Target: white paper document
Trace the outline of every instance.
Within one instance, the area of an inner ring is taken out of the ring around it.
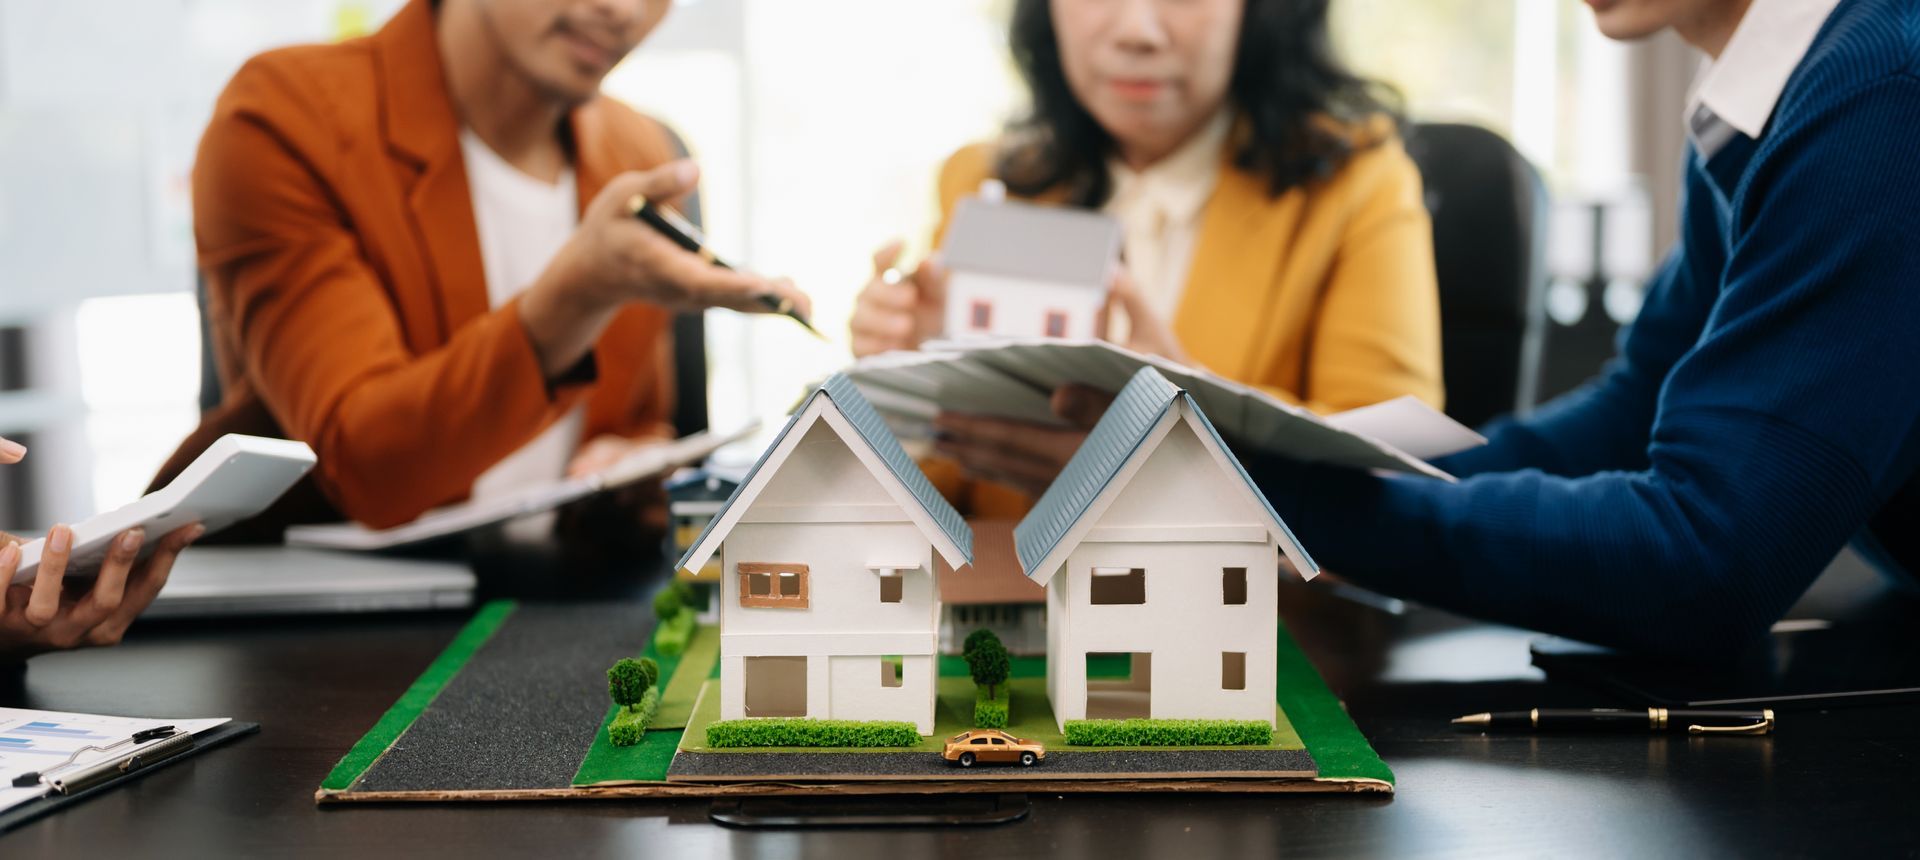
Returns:
[[[28,787],[14,787],[15,778],[28,773],[46,772],[71,760],[74,766],[60,768],[55,774],[70,772],[93,763],[124,757],[137,748],[130,744],[105,751],[87,751],[74,758],[74,753],[89,747],[108,747],[130,738],[137,732],[169,725],[195,735],[228,722],[228,718],[186,719],[130,718],[0,707],[0,812],[45,795],[51,790],[43,781]]]
[[[1077,383],[1108,391],[1119,391],[1142,366],[1153,366],[1174,383],[1188,390],[1229,443],[1312,462],[1413,473],[1451,480],[1450,476],[1425,461],[1485,443],[1483,437],[1410,396],[1324,418],[1259,390],[1210,373],[1098,340],[995,339],[927,342],[920,351],[887,353],[860,360],[847,373],[903,437],[926,436],[931,418],[940,411],[982,414],[1046,424],[1061,424],[1050,408],[1050,392],[1060,384]]]
[[[582,476],[528,486],[521,490],[435,509],[409,523],[378,531],[350,522],[290,527],[285,536],[288,546],[355,551],[376,551],[400,548],[550,510],[604,490],[616,489],[703,459],[722,446],[754,434],[760,424],[756,421],[724,431],[707,431],[641,449],[601,471]]]

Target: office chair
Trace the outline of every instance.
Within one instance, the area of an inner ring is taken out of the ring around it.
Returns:
[[[1505,139],[1486,129],[1463,124],[1421,123],[1412,127],[1407,149],[1421,171],[1432,221],[1442,323],[1443,372],[1447,415],[1472,427],[1504,413],[1527,413],[1537,400],[1539,367],[1546,328],[1543,299],[1547,279],[1545,261],[1549,206],[1542,177]]]
[[[672,324],[676,395],[673,421],[677,436],[684,436],[708,428],[707,370],[704,319],[700,312],[677,314]],[[204,275],[196,270],[196,294],[201,340],[201,356],[199,406],[203,413],[220,405],[223,394],[217,368],[208,313],[208,292]],[[702,224],[700,196],[697,191],[685,201],[684,214],[696,227]],[[678,157],[689,154],[684,142],[677,133],[663,125]]]

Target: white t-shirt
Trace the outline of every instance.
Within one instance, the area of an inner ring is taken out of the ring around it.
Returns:
[[[575,177],[570,167],[552,185],[523,173],[495,153],[473,131],[463,128],[460,137],[491,308],[498,308],[532,284],[572,234],[578,224],[578,199]],[[584,421],[584,407],[576,406],[542,433],[476,478],[472,492],[474,498],[490,497],[560,478],[577,446]]]

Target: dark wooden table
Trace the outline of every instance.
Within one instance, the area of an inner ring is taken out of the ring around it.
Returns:
[[[465,618],[458,614],[147,624],[118,649],[43,656],[0,700],[19,707],[161,715],[229,715],[263,724],[262,732],[0,837],[0,857],[261,856],[636,856],[803,855],[841,857],[1259,857],[1279,854],[1504,856],[1901,855],[1920,849],[1920,708],[1854,709],[1793,716],[1772,738],[1488,737],[1449,730],[1448,717],[1489,708],[1597,704],[1593,694],[1543,682],[1527,663],[1525,634],[1419,610],[1397,617],[1290,589],[1283,614],[1399,779],[1395,797],[1178,795],[1036,796],[1030,818],[1010,825],[964,829],[742,831],[709,824],[707,801],[605,801],[316,808],[312,794],[323,776],[447,642]]]

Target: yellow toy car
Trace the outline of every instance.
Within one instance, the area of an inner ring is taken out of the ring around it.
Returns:
[[[969,768],[978,763],[1017,763],[1023,766],[1032,766],[1045,758],[1046,752],[1043,745],[1026,739],[1019,738],[997,729],[971,729],[953,736],[946,742],[942,755],[943,759],[960,767]]]

